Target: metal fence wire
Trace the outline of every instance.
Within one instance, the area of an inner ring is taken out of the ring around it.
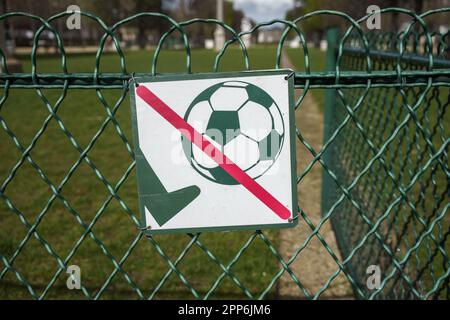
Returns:
[[[317,147],[308,141],[301,126],[297,127],[298,144],[303,150],[297,157],[310,157],[310,161],[297,172],[299,189],[315,167],[321,167],[322,189],[303,190],[306,195],[321,192],[321,216],[315,220],[299,198],[298,219],[304,238],[292,242],[289,256],[280,250],[279,231],[267,231],[143,236],[138,216],[134,156],[131,141],[128,87],[132,74],[126,67],[131,63],[118,40],[118,30],[140,19],[163,19],[170,25],[153,53],[152,68],[146,75],[156,75],[165,43],[176,36],[181,42],[186,72],[193,73],[187,28],[197,24],[214,24],[223,27],[229,36],[224,48],[216,54],[212,71],[217,72],[230,50],[239,50],[245,70],[251,68],[251,58],[242,38],[246,33],[238,33],[223,22],[211,19],[195,19],[179,23],[160,13],[140,13],[109,26],[92,14],[81,12],[83,18],[91,21],[104,31],[96,52],[93,72],[71,73],[61,36],[53,26],[59,19],[66,19],[70,13],[64,12],[47,19],[25,13],[4,13],[0,19],[31,19],[41,24],[34,37],[29,64],[32,72],[10,73],[7,67],[7,58],[1,50],[0,151],[1,156],[0,173],[0,298],[140,298],[193,298],[200,299],[230,297],[259,299],[279,297],[280,283],[288,281],[295,288],[293,297],[323,298],[340,276],[358,298],[450,299],[450,218],[449,214],[450,176],[448,159],[450,86],[449,35],[430,31],[427,23],[437,14],[449,15],[450,7],[418,14],[404,9],[382,9],[382,14],[397,13],[410,16],[413,22],[401,33],[364,30],[367,17],[356,20],[341,12],[324,10],[311,13],[292,21],[276,20],[256,25],[249,33],[256,33],[260,27],[282,24],[285,28],[277,47],[274,68],[280,68],[287,38],[293,34],[299,37],[300,45],[295,54],[301,57],[306,70],[295,72],[296,114],[302,118],[302,107],[311,91],[325,89],[323,144]],[[339,17],[349,24],[346,30],[332,29],[328,31],[327,71],[311,71],[310,65],[314,62],[301,28],[302,22],[320,15]],[[315,271],[315,266],[294,268],[308,249],[315,240],[323,249],[319,254],[332,261],[332,270],[313,288],[303,279]],[[51,64],[47,57],[39,58],[39,39],[45,30],[53,33],[60,63],[59,72],[38,72],[42,65]],[[69,265],[79,265],[82,271],[81,290],[68,290],[66,286]],[[108,39],[112,40],[118,72],[101,73],[101,64],[112,54],[104,52]],[[372,264],[381,270],[380,284],[374,288],[367,286],[367,268]],[[329,223],[339,250],[332,246],[323,226]]]

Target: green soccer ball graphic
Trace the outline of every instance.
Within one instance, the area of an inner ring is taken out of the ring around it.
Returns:
[[[283,146],[285,129],[281,113],[276,103],[267,92],[255,85],[241,81],[227,81],[213,85],[202,92],[192,101],[185,114],[184,119],[252,178],[256,179],[270,169],[277,159]],[[192,166],[200,175],[216,183],[233,185],[238,183],[212,159],[186,138],[182,137],[183,150]]]

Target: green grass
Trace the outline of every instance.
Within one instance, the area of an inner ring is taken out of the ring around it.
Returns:
[[[69,90],[57,113],[82,149],[86,147],[107,117],[107,112],[94,90]],[[49,113],[36,90],[22,89],[10,89],[8,98],[0,110],[0,114],[23,146],[29,145]],[[54,185],[58,185],[80,155],[53,118],[29,154]],[[107,189],[84,160],[64,186],[61,193],[86,224],[90,223],[109,195]],[[35,223],[53,192],[26,160],[7,187],[5,194],[30,224]],[[120,261],[139,232],[132,220],[115,198],[107,206],[92,229],[116,260]],[[256,297],[266,288],[279,268],[278,262],[261,238],[256,238],[231,270],[249,290]],[[65,259],[85,231],[60,200],[55,199],[36,229],[61,258]],[[122,266],[146,297],[150,294],[170,268],[148,239],[141,238]],[[130,164],[131,159],[113,124],[109,123],[87,156],[113,186],[118,182]],[[20,252],[13,266],[36,291],[40,295],[58,270],[58,264],[33,235]],[[79,265],[82,271],[82,283],[93,296],[116,268],[92,238],[87,236],[68,263]],[[204,295],[223,271],[199,246],[194,245],[177,267],[185,278],[200,295]],[[224,265],[228,265],[253,232],[203,233],[199,239]],[[10,259],[27,233],[27,229],[16,214],[1,200],[0,205],[0,253]],[[0,178],[3,183],[21,156],[12,139],[1,129],[0,134]],[[171,261],[175,261],[190,240],[188,235],[160,235],[154,237]],[[0,281],[0,299],[31,298],[30,294],[10,270]],[[139,297],[119,271],[107,287],[101,298],[116,298],[133,299]],[[154,298],[189,298],[193,296],[176,274],[172,273]],[[163,51],[157,72],[186,72],[185,54],[181,51]],[[127,71],[151,72],[152,51],[126,52]],[[134,169],[117,192],[132,212],[139,218]],[[276,48],[250,49],[250,59],[253,69],[274,68]],[[69,291],[66,287],[67,274],[62,272],[48,293],[46,298],[84,298],[80,290]],[[192,65],[195,72],[212,71],[215,52],[195,49],[192,53]],[[94,56],[86,54],[68,56],[68,72],[92,72],[94,68]],[[118,108],[115,117],[126,138],[131,142],[130,109],[128,95]],[[245,296],[229,277],[225,277],[210,298],[238,298]],[[224,58],[221,71],[242,70],[244,65],[241,51],[231,48]],[[56,56],[38,56],[38,72],[61,72],[60,58]],[[101,58],[101,72],[120,71],[118,55],[110,52]],[[121,96],[121,90],[102,90],[101,92],[111,109]],[[62,93],[60,89],[42,91],[53,105]],[[29,57],[20,57],[25,73],[31,69]],[[263,233],[276,244],[278,232],[270,231]],[[1,270],[6,266],[0,261]]]
[[[78,143],[84,150],[107,117],[107,111],[101,103],[95,90],[69,90],[56,113]],[[1,106],[0,114],[23,146],[28,146],[49,114],[36,90],[10,89],[7,101]],[[52,119],[30,153],[33,160],[37,163],[53,184],[58,185],[80,156],[56,121]],[[53,192],[29,163],[24,162],[6,189],[5,194],[29,223],[34,224]],[[86,162],[82,162],[62,190],[62,194],[86,224],[90,223],[108,197],[109,192]],[[260,238],[256,238],[231,270],[256,298],[266,288],[279,268],[278,261]],[[117,200],[113,198],[92,229],[116,260],[120,261],[138,234],[136,226]],[[60,200],[55,199],[36,229],[61,258],[65,259],[85,231]],[[123,268],[147,297],[152,292],[170,268],[152,244],[142,237],[123,264]],[[131,159],[113,124],[109,123],[88,155],[90,159],[113,186],[117,183],[131,163]],[[35,238],[31,237],[12,265],[40,295],[58,270],[56,261]],[[93,296],[115,269],[111,261],[88,235],[67,264],[78,264],[82,270],[82,283]],[[200,295],[204,295],[223,271],[199,246],[194,245],[177,266],[185,278]],[[204,233],[199,239],[224,265],[228,265],[253,232],[230,232],[226,233]],[[17,215],[0,200],[0,253],[9,259],[27,234],[27,229]],[[0,178],[3,183],[21,156],[12,139],[0,128]],[[0,299],[31,298],[30,293],[10,270],[0,280]],[[173,263],[191,239],[188,235],[161,235],[153,237]],[[133,299],[139,297],[119,271],[107,287],[101,298],[116,298]],[[192,298],[193,296],[176,274],[172,273],[154,298]],[[164,51],[159,59],[158,72],[186,72],[185,54],[181,51]],[[275,67],[276,50],[272,47],[250,49],[251,69],[266,69]],[[127,71],[150,72],[153,51],[126,52]],[[130,210],[138,217],[136,181],[133,170],[118,193]],[[427,200],[445,191],[445,176],[438,172],[435,189],[427,188],[419,212],[425,219],[436,202]],[[63,272],[49,291],[46,298],[84,298],[83,292],[67,290],[66,285],[67,275]],[[192,63],[194,72],[212,71],[215,55],[212,51],[192,50]],[[87,54],[68,56],[69,72],[93,72],[95,58]],[[120,128],[131,144],[130,110],[128,95],[119,106],[115,115]],[[210,298],[242,298],[244,294],[229,277],[225,277]],[[242,53],[232,47],[222,61],[220,70],[225,71],[244,69]],[[59,56],[44,55],[38,58],[38,72],[61,72]],[[107,53],[101,59],[101,72],[120,72],[118,54]],[[443,273],[443,257],[439,253],[431,266],[427,267],[424,277],[427,287],[432,281],[426,279]],[[436,245],[428,237],[413,256],[425,264]],[[311,54],[312,70],[325,71],[325,52],[312,49]],[[437,110],[445,105],[449,98],[442,89],[439,105],[434,102],[428,112],[431,125],[437,121]],[[303,53],[297,49],[287,49],[288,56],[299,71],[304,70]],[[442,119],[444,124],[439,134],[432,136],[433,145],[441,145],[440,137],[448,137],[449,112]],[[121,90],[101,90],[111,109],[121,96]],[[42,91],[53,105],[61,94],[61,89]],[[406,146],[416,132],[412,123],[405,142],[400,145],[401,152],[405,157]],[[322,111],[324,90],[312,89],[312,94]],[[379,130],[370,124],[376,121],[373,115],[364,122],[370,130],[369,134],[380,134]],[[391,154],[386,156],[387,162],[395,161],[392,172],[398,176],[402,161],[389,158]],[[378,101],[377,117],[387,114],[388,104]],[[277,245],[277,231],[263,232],[273,243]],[[385,140],[395,123],[391,122],[383,130],[381,141]],[[25,73],[31,69],[29,57],[21,57]],[[410,156],[404,159],[405,163],[418,161],[414,149]],[[398,216],[403,221],[407,207],[403,204]],[[381,90],[375,89],[368,101],[380,94]],[[412,194],[418,195],[421,184],[417,183]],[[382,195],[394,191],[387,186]],[[360,181],[370,186],[371,179]],[[448,228],[447,217],[441,225]],[[420,146],[423,151],[426,146],[421,140]],[[448,239],[445,251],[450,252]],[[392,99],[385,92],[384,99]],[[6,266],[0,261],[1,271]],[[395,228],[403,227],[400,222]],[[434,268],[434,276],[429,271]],[[275,294],[274,288],[269,297]]]

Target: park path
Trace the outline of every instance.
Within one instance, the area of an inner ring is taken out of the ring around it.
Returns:
[[[290,267],[310,295],[314,296],[325,284],[332,274],[338,270],[338,266],[315,235],[297,257]],[[323,137],[323,114],[314,100],[310,90],[295,114],[296,124],[304,138],[316,151],[321,149]],[[298,197],[300,206],[315,226],[320,222],[321,185],[322,168],[319,164],[315,164],[312,169],[302,180],[298,186]],[[302,245],[312,231],[300,216],[298,225],[294,228],[282,229],[280,236],[280,250],[283,258],[286,262],[298,248]],[[351,286],[341,271],[338,276],[333,280],[325,291],[321,294],[319,298],[352,298]],[[302,299],[306,296],[286,271],[278,283],[278,297],[282,299]],[[310,152],[296,138],[297,154],[297,173],[301,173],[309,165],[313,158]],[[321,228],[320,233],[327,243],[339,258],[341,259],[337,246],[335,236],[328,220]],[[295,69],[285,52],[282,57],[282,67]],[[302,90],[296,90],[296,99],[300,96]]]

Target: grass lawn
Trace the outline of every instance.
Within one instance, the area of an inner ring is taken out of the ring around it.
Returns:
[[[69,211],[59,198],[47,205],[53,193],[29,162],[25,161],[8,184],[0,201],[0,254],[8,260],[14,255],[27,235],[28,228],[24,226],[24,221],[33,224],[38,221],[37,232],[63,261],[70,255],[69,265],[75,264],[81,267],[82,283],[93,298],[102,287],[100,298],[116,298],[131,299],[150,296],[156,290],[155,298],[192,298],[196,295],[182,282],[187,282],[201,298],[213,287],[217,287],[209,297],[214,298],[242,298],[246,296],[229,276],[221,277],[223,270],[212,258],[227,266],[252,236],[253,232],[204,233],[199,237],[200,243],[193,244],[176,267],[182,274],[173,273],[163,255],[174,263],[192,239],[187,235],[160,235],[153,238],[160,246],[162,252],[145,238],[138,238],[139,232],[134,221],[139,218],[135,173],[132,169],[117,192],[123,203],[110,196],[109,191],[86,161],[82,161],[64,185],[61,194],[73,210]],[[81,155],[61,129],[61,125],[69,131],[81,149],[85,149],[108,117],[108,111],[113,112],[117,123],[108,122],[88,154],[89,160],[98,168],[104,178],[113,186],[120,182],[132,161],[118,130],[131,143],[130,107],[128,95],[115,107],[123,94],[121,90],[101,90],[102,97],[94,90],[70,89],[56,111],[63,123],[51,119],[29,154],[51,183],[58,186]],[[59,266],[56,260],[35,237],[31,235],[15,259],[13,266],[23,280],[30,284],[38,297],[45,291],[45,298],[83,298],[84,294],[79,290],[67,290],[66,285],[67,273],[58,274]],[[5,102],[0,107],[0,116],[24,147],[28,147],[50,113],[36,90],[27,89],[11,89]],[[257,236],[230,270],[256,299],[264,291],[280,267],[278,261],[261,238]],[[420,148],[428,160],[426,145],[420,138],[413,150],[407,153],[407,146],[418,133],[416,125],[411,122],[403,142],[395,142],[404,158],[392,159],[393,151],[385,156],[387,163],[392,163],[392,172],[397,176],[404,170],[402,185],[406,185],[411,177],[407,170],[423,160],[417,161]],[[441,170],[432,178],[429,170],[422,181],[426,181],[425,192],[417,190],[424,185],[420,181],[410,193],[419,203],[418,210],[426,219],[430,213],[437,215],[436,201],[426,201],[439,194],[447,200],[445,176]],[[393,121],[385,125],[381,135],[377,125],[370,125],[377,119],[385,119],[385,112],[397,109],[382,101],[392,97],[391,93],[375,88],[367,102],[381,107],[369,109],[372,113],[364,117],[370,137],[378,136],[380,145],[397,122]],[[0,128],[0,185],[4,184],[21,155],[13,140],[4,130]],[[0,299],[32,298],[31,294],[12,271],[5,272],[4,260],[0,258]],[[163,51],[158,64],[158,72],[186,72],[186,57],[183,51]],[[252,48],[249,53],[251,69],[269,69],[275,67],[276,47]],[[153,52],[135,51],[126,53],[127,72],[150,72]],[[206,50],[192,50],[193,72],[208,72],[213,70],[215,52]],[[95,59],[92,54],[68,56],[68,72],[93,72]],[[220,71],[244,70],[244,62],[241,50],[230,48],[223,60]],[[448,94],[439,92],[440,104],[435,97],[422,123],[426,128],[433,128],[438,114],[448,100]],[[431,266],[425,266],[425,282],[427,286],[443,273],[445,264],[449,262],[439,252]],[[59,56],[43,56],[38,58],[37,72],[62,72]],[[100,72],[120,72],[118,54],[108,53],[101,58]],[[422,268],[436,245],[428,237],[414,255]],[[440,119],[442,124],[430,140],[439,147],[448,135],[449,112]],[[325,52],[311,48],[311,71],[325,71]],[[299,71],[304,71],[303,51],[297,49],[287,49],[288,56]],[[42,90],[53,107],[62,93],[60,89]],[[311,93],[323,111],[324,89],[312,89]],[[115,265],[107,255],[113,256],[117,263],[121,263],[129,278],[120,273],[114,274]],[[92,229],[96,239],[82,235],[86,232],[79,222],[89,225],[94,221]],[[268,231],[263,233],[276,247],[278,231]],[[443,230],[432,230],[435,237],[441,237],[449,223],[447,216],[442,222]],[[380,191],[384,201],[395,190],[389,186]],[[31,70],[29,57],[21,57],[25,73]],[[397,216],[402,219],[408,211],[403,204]],[[371,186],[373,175],[360,183]],[[8,207],[7,200],[15,207],[15,212]],[[267,297],[274,297],[275,285]],[[102,250],[96,241],[100,241],[106,249]],[[106,108],[99,100],[104,98],[107,104]],[[383,99],[373,103],[374,96]],[[374,155],[366,149],[367,158]],[[445,244],[447,253],[450,244],[447,240]],[[356,128],[349,128],[349,133],[356,132]],[[348,146],[359,145],[353,140]],[[403,162],[407,164],[401,171],[400,166]],[[415,221],[418,231],[423,228]],[[437,206],[442,210],[445,201]],[[417,118],[423,118],[419,110]],[[129,249],[134,240],[137,244]],[[6,92],[0,88],[2,97]],[[394,225],[401,229],[402,223]]]
[[[77,245],[85,230],[58,198],[45,208],[53,192],[28,161],[24,161],[3,193],[30,224],[40,221],[37,230],[61,259],[65,260],[75,245],[79,246],[68,262],[81,267],[83,284],[94,297],[116,268],[112,262],[89,235]],[[117,199],[108,200],[109,190],[84,160],[72,174],[60,192],[86,225],[97,219],[92,231],[118,263],[124,256],[139,233],[132,217],[139,217],[135,176],[133,169],[117,192],[132,215],[127,213]],[[84,298],[80,290],[69,291],[66,287],[67,273],[58,274],[58,263],[35,237],[31,236],[12,265],[39,297],[56,274],[56,280],[46,294],[46,298]],[[95,90],[74,90],[70,89],[56,112],[81,149],[86,148],[107,117],[107,110],[101,103]],[[22,145],[27,148],[50,114],[35,89],[11,89],[5,103],[1,106],[0,114]],[[57,187],[80,156],[55,119],[51,119],[29,154],[53,184]],[[279,268],[278,261],[261,238],[257,237],[230,270],[256,298],[266,288]],[[150,295],[171,267],[148,240],[142,236],[123,264],[123,268],[145,297]],[[110,184],[115,186],[124,174],[132,161],[117,131],[118,127],[109,122],[87,156]],[[183,277],[201,297],[208,291],[222,273],[221,269],[199,245],[194,244],[177,266]],[[198,239],[224,266],[228,265],[251,236],[253,232],[203,233]],[[0,202],[0,253],[9,260],[28,233],[18,214],[10,210],[3,198]],[[2,185],[22,155],[3,128],[0,132],[0,176]],[[31,298],[30,293],[12,271],[0,274],[0,299]],[[107,284],[100,298],[139,298],[138,292],[130,285],[120,271]],[[192,239],[186,235],[161,235],[153,237],[173,263]],[[171,273],[154,298],[189,298],[195,297],[175,273]],[[185,72],[185,54],[181,51],[165,51],[160,58],[158,72]],[[275,66],[276,49],[264,47],[250,50],[251,69],[267,69]],[[151,72],[152,52],[126,52],[127,71]],[[117,123],[127,140],[131,143],[130,109],[128,94],[115,112]],[[212,71],[215,52],[203,50],[192,50],[192,63],[194,72]],[[241,289],[228,277],[224,277],[210,298],[240,298],[245,296]],[[95,69],[93,55],[68,55],[68,72],[91,72]],[[221,71],[242,70],[244,65],[241,51],[231,48],[223,60]],[[56,56],[38,56],[38,72],[60,72],[60,58]],[[104,54],[101,63],[101,72],[120,72],[118,54]],[[101,90],[111,111],[122,95],[121,90]],[[62,93],[60,89],[42,90],[53,106]],[[263,232],[273,244],[277,243],[277,231]],[[21,57],[25,73],[31,69],[29,57]],[[3,260],[0,265],[3,272],[5,267]]]

